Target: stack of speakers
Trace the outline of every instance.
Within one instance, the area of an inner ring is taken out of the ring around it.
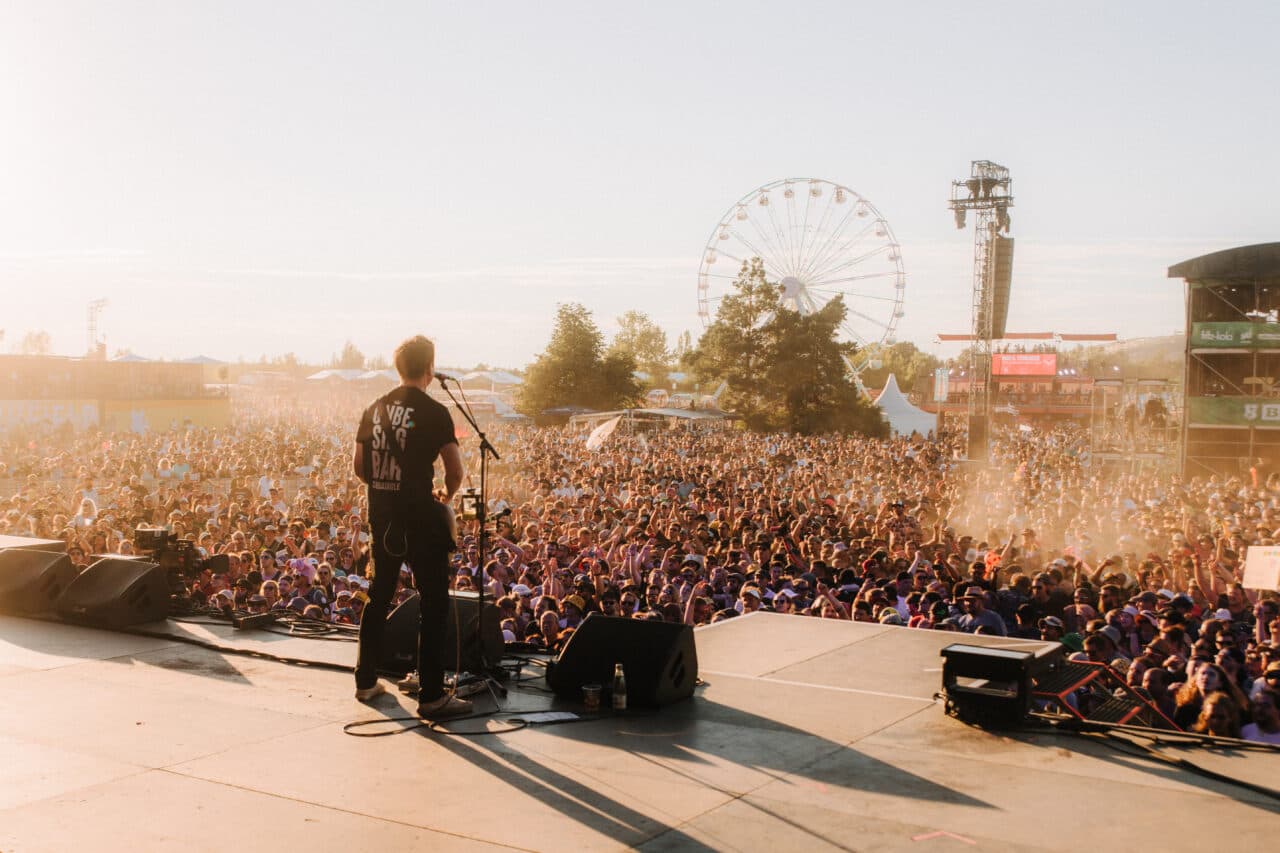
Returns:
[[[987,279],[982,287],[991,289],[990,302],[992,309],[991,327],[993,340],[1005,337],[1011,289],[1012,266],[1014,243],[1014,238],[997,236],[992,241],[989,249]],[[980,311],[979,328],[985,328],[986,322],[985,311]],[[984,291],[983,305],[987,304],[987,295]]]
[[[65,620],[109,628],[126,626],[164,619],[168,614],[170,591],[166,574],[156,563],[140,558],[105,556],[95,559],[84,571],[78,571],[66,554],[63,542],[5,537],[0,552],[0,613],[20,615],[56,614]]]

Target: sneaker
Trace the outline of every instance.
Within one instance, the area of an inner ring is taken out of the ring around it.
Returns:
[[[418,706],[418,716],[431,721],[458,717],[470,714],[473,708],[473,703],[449,694],[446,694],[438,699]]]
[[[375,683],[372,687],[361,689],[358,688],[355,693],[355,698],[361,702],[368,702],[386,693],[386,688],[380,681]]]
[[[401,693],[408,695],[415,695],[419,693],[420,685],[418,673],[415,671],[407,674],[404,678],[397,682],[397,686]]]

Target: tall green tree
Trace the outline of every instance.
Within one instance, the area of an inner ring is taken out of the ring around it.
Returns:
[[[665,387],[666,377],[671,368],[672,354],[668,348],[666,332],[642,312],[632,309],[617,319],[619,327],[608,350],[609,355],[630,355],[640,371],[648,374],[648,385],[655,387]]]
[[[517,409],[524,414],[535,415],[547,409],[565,406],[580,406],[597,409],[609,409],[633,404],[639,399],[642,389],[634,377],[636,362],[632,355],[622,352],[605,353],[603,336],[589,311],[578,302],[558,305],[556,323],[548,346],[528,368],[517,398]]]
[[[782,305],[780,287],[767,280],[761,260],[753,259],[744,263],[731,293],[721,301],[715,322],[708,328],[687,360],[703,381],[723,381],[728,385],[722,400],[724,407],[742,416],[750,428],[762,431],[786,431],[808,434],[827,432],[858,432],[882,436],[888,429],[879,411],[863,399],[848,375],[844,359],[855,354],[855,345],[838,340],[837,331],[847,311],[838,297],[815,313],[803,315]]]
[[[911,391],[919,380],[924,379],[931,383],[934,370],[944,364],[940,359],[920,349],[911,341],[902,341],[891,344],[873,344],[862,350],[862,356],[881,363],[878,367],[865,369],[861,374],[864,383],[871,388],[880,388],[886,383],[889,374],[895,375],[899,386],[905,393]]]
[[[351,341],[347,339],[340,354],[336,354],[331,358],[330,367],[344,369],[363,369],[365,365],[365,356]]]

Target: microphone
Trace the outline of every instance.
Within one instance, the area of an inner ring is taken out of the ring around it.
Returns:
[[[450,374],[442,372],[435,372],[434,375],[435,379],[443,386],[446,381],[452,381],[456,382],[458,381],[456,377]]]

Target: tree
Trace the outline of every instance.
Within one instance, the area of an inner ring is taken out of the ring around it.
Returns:
[[[610,355],[630,355],[637,368],[648,375],[648,384],[653,387],[663,387],[672,362],[672,355],[667,346],[666,333],[645,314],[639,311],[632,310],[617,319],[619,328],[608,351]]]
[[[384,370],[390,368],[390,363],[385,355],[380,354],[371,356],[366,359],[365,367],[369,370]]]
[[[272,357],[267,363],[270,367],[282,368],[291,372],[294,372],[300,369],[301,363],[294,352],[289,352],[282,355]]]
[[[18,352],[23,355],[48,355],[51,351],[51,339],[48,331],[38,330],[25,333],[18,346]]]
[[[921,350],[913,342],[904,341],[886,345],[873,344],[863,350],[862,356],[881,363],[877,369],[866,368],[861,374],[863,382],[870,388],[880,388],[886,383],[889,374],[895,375],[899,386],[904,392],[910,392],[921,378],[932,379],[933,370],[942,366],[942,360]]]
[[[558,305],[556,323],[548,346],[529,367],[518,395],[517,410],[529,415],[536,415],[547,409],[565,406],[607,409],[633,404],[639,397],[641,389],[633,374],[636,368],[634,357],[625,352],[612,352],[605,357],[603,336],[586,307],[576,303]]]
[[[727,408],[742,416],[750,428],[762,431],[788,431],[806,434],[855,431],[875,435],[884,435],[888,429],[878,409],[865,401],[848,375],[844,359],[855,354],[855,345],[837,340],[837,331],[847,312],[840,298],[833,299],[817,312],[805,316],[782,305],[780,288],[767,280],[762,262],[757,258],[744,263],[731,293],[721,301],[715,322],[708,328],[687,360],[703,381],[723,381],[728,385],[723,399]]]
[[[330,367],[341,369],[363,369],[365,365],[365,356],[351,341],[347,339],[340,354],[333,356],[330,363]]]
[[[683,330],[678,337],[673,356],[675,363],[683,363],[684,359],[694,350],[691,334],[688,330]]]

